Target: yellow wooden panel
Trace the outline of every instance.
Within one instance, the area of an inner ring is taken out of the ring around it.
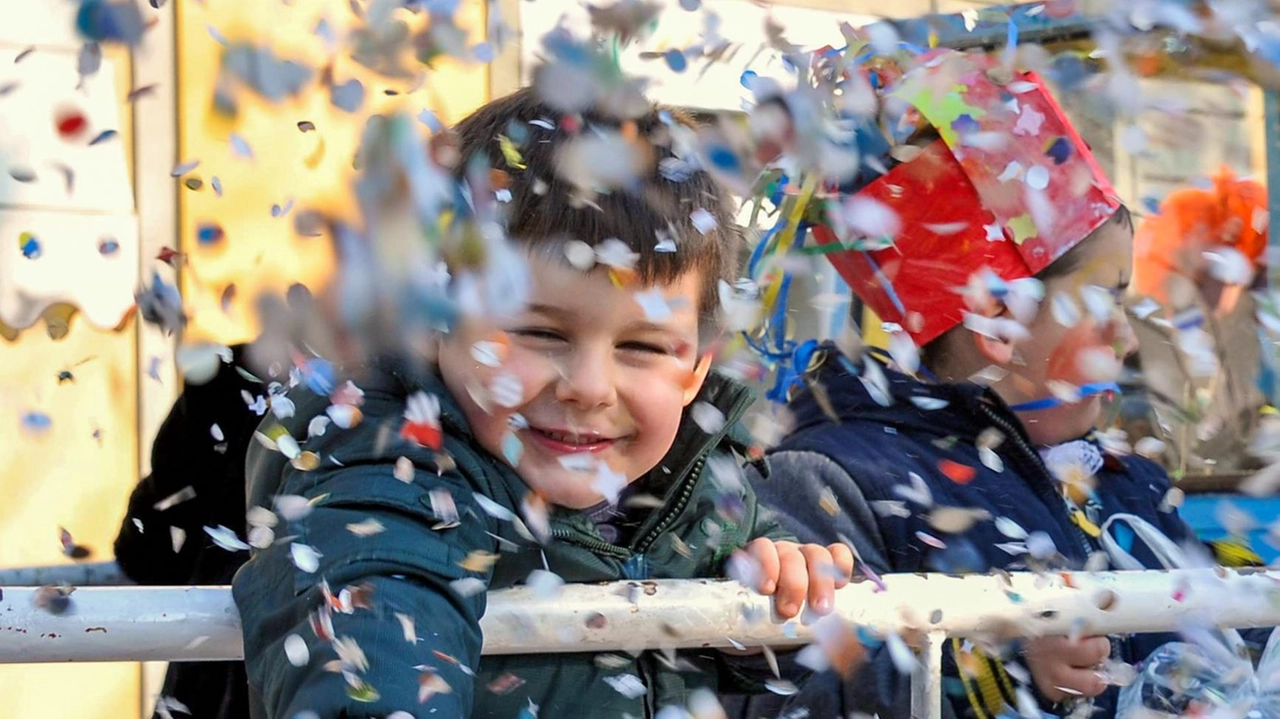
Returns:
[[[0,343],[0,476],[0,567],[69,562],[61,554],[57,528],[66,527],[78,541],[92,548],[96,559],[107,559],[131,489],[137,480],[135,431],[136,409],[135,331],[132,321],[119,332],[101,331],[73,317],[69,334],[61,340],[51,340],[41,323],[21,334],[16,341]],[[45,719],[62,716],[101,719],[139,716],[139,673],[137,664],[34,666],[30,665],[0,666],[0,687],[4,687],[4,716],[8,719]],[[42,412],[51,420],[47,431],[37,434],[23,429],[21,418],[25,412]],[[75,379],[59,381],[58,372],[67,368]]]
[[[231,343],[252,338],[258,331],[251,315],[254,299],[261,290],[280,291],[293,282],[301,282],[319,290],[332,270],[333,254],[328,238],[302,238],[293,233],[293,213],[308,205],[351,216],[355,208],[350,190],[352,160],[367,115],[399,108],[415,114],[428,106],[446,123],[459,119],[487,99],[487,68],[442,60],[429,72],[421,89],[408,94],[412,82],[382,79],[343,56],[335,61],[333,70],[338,83],[356,77],[366,86],[366,106],[352,115],[330,105],[327,91],[317,90],[274,106],[247,92],[239,93],[240,113],[234,120],[214,115],[212,101],[222,47],[210,34],[210,26],[229,39],[268,45],[279,55],[314,67],[328,57],[314,27],[323,16],[337,28],[355,21],[347,0],[329,0],[293,5],[252,0],[222,0],[214,5],[178,4],[180,154],[184,160],[200,160],[196,173],[204,182],[203,190],[183,190],[180,201],[182,250],[190,256],[183,275],[183,291],[192,321],[189,336]],[[484,6],[479,0],[465,0],[458,14],[459,25],[469,28],[474,42],[483,38]],[[226,235],[219,245],[201,247],[195,239],[198,226],[216,222]],[[253,160],[234,155],[230,143],[234,132],[252,149]],[[294,203],[294,210],[283,218],[272,217],[272,206]],[[216,175],[225,191],[219,199],[209,186]],[[301,121],[313,122],[316,131],[302,133],[296,125]],[[225,308],[222,299],[232,284],[234,298]]]

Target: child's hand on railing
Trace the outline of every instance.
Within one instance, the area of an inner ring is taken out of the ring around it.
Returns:
[[[817,615],[826,615],[833,609],[834,591],[847,585],[853,572],[854,560],[851,550],[841,543],[825,546],[759,538],[753,541],[735,555],[734,564],[745,571],[730,571],[731,576],[757,589],[761,594],[774,597],[775,610],[782,619],[790,619],[799,614],[807,598],[810,609]]]
[[[1057,703],[1075,699],[1096,697],[1108,688],[1107,678],[1101,670],[1103,663],[1110,655],[1110,641],[1104,636],[1073,638],[1062,636],[1049,636],[1029,639],[1025,642],[1024,655],[1035,686],[1042,696],[1052,702]]]

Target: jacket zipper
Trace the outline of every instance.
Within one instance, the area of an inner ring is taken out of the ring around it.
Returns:
[[[650,531],[633,541],[631,549],[622,547],[589,537],[584,537],[578,532],[562,528],[552,528],[551,536],[555,539],[567,542],[584,548],[595,553],[623,560],[631,559],[647,550],[681,513],[687,505],[706,461],[705,453],[689,469],[678,481],[679,485],[676,497]]]
[[[628,559],[633,554],[627,549],[588,537],[583,537],[578,533],[570,530],[552,527],[551,534],[553,538],[583,547],[595,553],[614,557],[620,559]]]
[[[632,546],[633,552],[644,553],[656,540],[675,520],[682,513],[692,496],[694,489],[706,463],[708,451],[699,457],[679,480],[679,489],[675,500],[657,523],[645,534],[633,541]]]
[[[1055,491],[1053,484],[1054,480],[1041,458],[1026,442],[1020,434],[1008,421],[1001,417],[985,404],[980,402],[979,409],[984,418],[996,425],[1013,444],[1024,464],[1028,464],[1043,481],[1035,483],[1037,491],[1052,513],[1065,512],[1065,499]],[[1085,533],[1067,515],[1066,524],[1070,535],[1076,540],[1083,552],[1086,560],[1095,550]]]

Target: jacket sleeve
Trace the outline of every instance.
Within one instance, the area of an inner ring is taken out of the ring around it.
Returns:
[[[189,583],[200,551],[209,544],[202,527],[221,525],[239,529],[244,523],[243,457],[258,416],[245,402],[240,390],[261,393],[261,387],[238,373],[234,364],[221,364],[217,375],[207,384],[186,386],[159,429],[151,450],[151,473],[135,486],[113,547],[115,558],[125,575],[141,585],[177,585]],[[175,542],[173,528],[182,531],[185,541]],[[232,348],[238,357],[243,347]]]
[[[755,489],[762,503],[775,513],[782,528],[791,532],[803,543],[827,544],[848,541],[857,552],[861,572],[868,568],[878,574],[891,571],[884,542],[871,507],[858,483],[839,465],[826,455],[805,451],[783,451],[770,456],[770,475],[755,482]],[[747,700],[739,717],[776,716],[807,710],[809,716],[848,716],[854,713],[906,718],[910,716],[910,676],[898,672],[886,647],[869,648],[867,662],[849,678],[843,678],[831,671],[817,672],[801,685],[798,692],[786,698],[763,696]],[[953,719],[956,713],[950,702],[943,701],[943,717]]]
[[[397,478],[394,450],[386,460],[347,456],[344,466],[304,472],[286,466],[280,494],[304,496],[312,508],[307,515],[276,527],[276,543],[256,553],[234,578],[233,591],[242,618],[248,676],[253,693],[260,698],[270,719],[291,719],[308,710],[321,719],[383,717],[400,710],[416,716],[469,717],[472,710],[474,673],[481,655],[480,621],[500,530],[474,499],[481,470],[460,462],[459,468],[441,472],[428,450],[405,450],[416,471],[410,483]],[[455,457],[459,448],[449,439],[445,446]],[[256,486],[250,496],[263,496]]]

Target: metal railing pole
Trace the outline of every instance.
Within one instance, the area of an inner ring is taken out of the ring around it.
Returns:
[[[911,677],[911,719],[942,719],[942,651],[948,635],[944,632],[934,631],[924,634],[919,654],[921,665],[916,668]]]
[[[34,587],[63,584],[80,587],[97,586],[130,586],[134,583],[126,577],[119,566],[115,561],[102,562],[0,569],[0,587]]]

